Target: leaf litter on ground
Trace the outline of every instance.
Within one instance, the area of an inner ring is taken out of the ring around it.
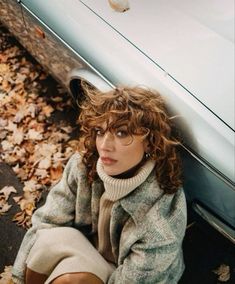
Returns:
[[[23,185],[23,194],[18,193],[12,186],[6,186],[0,190],[0,216],[6,214],[13,205],[8,203],[9,194],[14,193],[15,196],[12,200],[19,205],[19,212],[13,217],[13,221],[18,225],[28,229],[31,225],[31,217],[41,197],[43,191],[47,191],[60,179],[65,165],[67,161],[76,149],[76,139],[71,139],[71,135],[77,128],[75,121],[72,127],[67,120],[52,121],[51,117],[57,112],[63,110],[74,112],[74,107],[69,96],[60,86],[55,83],[54,93],[49,94],[46,85],[49,77],[38,63],[34,61],[20,45],[5,43],[0,55],[0,162],[4,162],[11,166],[13,170]],[[7,38],[7,30],[1,39]]]

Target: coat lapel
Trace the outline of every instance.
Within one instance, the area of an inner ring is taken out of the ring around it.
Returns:
[[[149,210],[163,194],[163,192],[159,187],[159,186],[155,177],[155,172],[153,171],[143,184],[142,184],[131,193],[121,200],[121,204],[123,208],[133,219],[136,224],[138,224],[143,218]]]
[[[141,222],[146,214],[149,210],[163,194],[163,192],[159,187],[154,174],[152,173],[146,180],[144,183],[137,188],[130,194],[115,203],[112,209],[111,216],[110,229],[111,243],[116,263],[119,255],[119,261],[128,253],[129,247],[128,248],[123,245],[126,241],[131,245],[131,242],[136,240],[130,240],[130,228],[132,228],[131,231]],[[121,250],[119,252],[120,240],[124,240],[121,246]],[[128,236],[123,229],[124,225],[128,232]]]
[[[98,181],[93,182],[91,189],[92,190],[91,201],[91,209],[92,227],[92,232],[95,233],[98,231],[98,223],[99,209],[99,205],[100,199],[104,191],[104,187],[102,182],[98,180]]]

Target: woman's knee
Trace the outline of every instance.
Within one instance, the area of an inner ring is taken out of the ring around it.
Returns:
[[[104,282],[99,278],[98,277],[91,273],[85,272],[81,272],[77,273],[67,273],[60,276],[51,282],[51,284],[68,284],[66,283],[73,284],[104,284]]]
[[[45,282],[48,277],[47,275],[41,274],[36,272],[32,270],[27,267],[26,269],[25,276],[25,283],[28,284],[34,283],[35,284],[41,284],[45,283]]]

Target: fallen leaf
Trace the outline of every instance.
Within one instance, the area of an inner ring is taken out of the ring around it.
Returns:
[[[16,189],[12,186],[4,186],[0,191],[0,195],[3,195],[5,198],[5,200],[8,200],[11,193],[17,193]]]
[[[16,113],[13,119],[13,122],[17,123],[17,124],[21,122],[26,115],[26,113],[25,106],[21,107],[20,107],[18,111]]]
[[[18,128],[14,130],[13,135],[12,143],[17,144],[15,145],[20,145],[24,139],[24,133],[22,128],[20,129],[19,130]]]
[[[27,192],[26,191],[32,192],[37,190],[41,187],[40,186],[37,182],[37,181],[32,179],[32,180],[25,181],[24,184],[23,191]]]
[[[43,159],[39,162],[38,167],[40,169],[47,169],[51,167],[51,159],[52,158],[48,157]]]
[[[34,173],[34,175],[40,178],[40,179],[44,179],[44,178],[48,177],[48,171],[45,169],[36,169]]]
[[[0,127],[6,127],[8,123],[7,120],[8,119],[4,119],[0,118]]]
[[[9,211],[9,210],[12,206],[13,205],[9,205],[6,201],[1,207],[0,205],[0,216],[5,214],[5,213]]]
[[[3,151],[11,151],[14,147],[14,145],[8,141],[7,140],[3,140],[1,143],[1,144]]]
[[[26,211],[23,211],[16,213],[12,220],[14,223],[15,221],[17,225],[21,226],[26,229],[30,228],[31,224],[31,216],[29,215],[27,215]]]
[[[42,110],[43,114],[47,117],[49,117],[54,110],[52,107],[53,106],[48,105],[44,105],[46,106],[43,106]]]
[[[8,125],[4,128],[7,130],[11,132],[14,132],[17,128],[17,124],[13,123],[10,119],[8,122]]]
[[[12,279],[12,266],[5,266],[4,270],[5,271],[0,274],[0,284],[14,284],[14,283]]]
[[[42,134],[40,132],[33,130],[35,129],[30,129],[26,135],[27,139],[34,140],[42,140],[43,138]]]
[[[17,225],[27,228],[31,225],[31,216],[37,205],[37,202],[41,199],[42,191],[48,189],[60,179],[66,162],[74,152],[72,147],[68,143],[73,129],[66,120],[54,123],[54,115],[51,120],[51,114],[57,110],[69,112],[72,108],[71,99],[57,83],[54,90],[47,87],[43,81],[49,77],[38,64],[31,63],[25,55],[27,53],[20,47],[8,42],[8,46],[0,55],[0,82],[1,86],[0,95],[0,161],[4,162],[11,166],[13,170],[23,185],[23,194],[13,197],[13,201],[19,206],[20,211],[13,217]],[[0,206],[2,214],[8,211],[11,205],[7,203],[7,197],[2,193],[0,196]],[[54,62],[61,69],[62,65],[60,63]]]
[[[50,170],[50,176],[52,180],[58,180],[61,176],[63,171],[63,167],[61,163],[56,167],[51,167]]]
[[[108,0],[109,4],[110,4],[111,8],[118,12],[124,12],[130,9],[130,8],[128,0]]]
[[[10,71],[10,69],[8,65],[4,63],[0,63],[0,75],[4,75],[3,76]]]
[[[214,273],[218,275],[218,280],[222,282],[227,282],[230,278],[230,268],[229,266],[225,264],[221,264],[217,269],[213,271]]]
[[[26,212],[26,214],[32,216],[32,214],[35,208],[36,208],[35,205],[34,198],[28,199],[24,199],[24,198],[20,200],[19,203],[21,210]]]

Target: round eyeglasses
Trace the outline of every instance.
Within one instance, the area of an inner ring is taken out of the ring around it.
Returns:
[[[109,130],[105,130],[100,127],[96,127],[95,129],[96,141],[98,142],[102,142],[104,138],[108,139],[108,138],[114,141],[120,145],[125,146],[126,146],[130,145],[133,141],[135,137],[142,138],[140,139],[145,139],[149,133],[149,129],[145,128],[140,128],[137,132],[132,134],[132,133],[129,132],[127,127],[120,127],[113,129]]]

